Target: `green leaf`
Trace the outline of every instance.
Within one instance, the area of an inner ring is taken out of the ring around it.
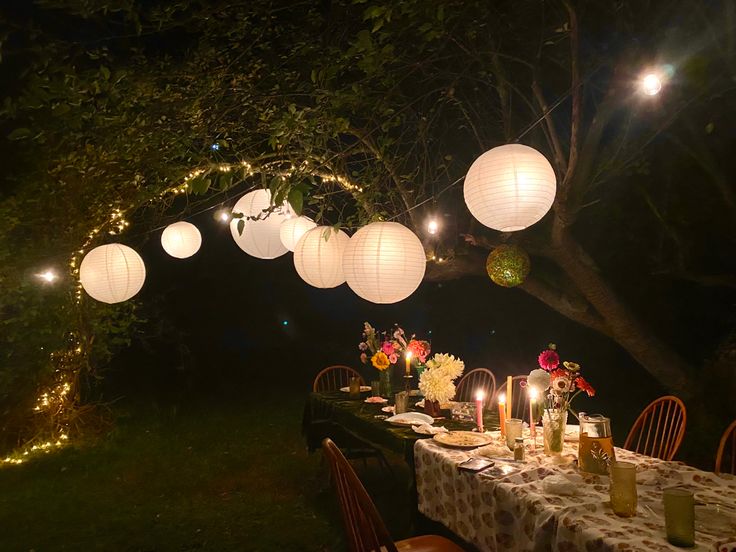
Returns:
[[[243,220],[242,218],[238,221],[237,225],[237,229],[239,236],[240,234],[241,237],[245,227],[245,220]]]
[[[10,140],[21,140],[29,137],[32,135],[32,131],[28,128],[22,127],[14,130],[8,134],[7,138]]]
[[[289,192],[288,197],[288,201],[294,211],[297,215],[301,215],[303,207],[303,194],[299,189],[295,188]]]
[[[205,194],[208,190],[211,184],[210,178],[196,177],[189,181],[189,185],[191,190],[193,194],[197,195],[201,195]]]

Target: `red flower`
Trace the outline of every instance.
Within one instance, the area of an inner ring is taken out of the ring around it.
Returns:
[[[551,349],[547,349],[540,353],[538,357],[538,362],[540,367],[545,370],[549,372],[555,369],[559,365],[560,361],[559,356],[556,351]]]
[[[579,390],[580,389],[586,392],[588,396],[593,397],[595,394],[595,390],[582,376],[578,376],[575,380],[575,384]]]

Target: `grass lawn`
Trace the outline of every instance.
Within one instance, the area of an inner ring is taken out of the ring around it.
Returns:
[[[231,551],[318,551],[343,549],[339,511],[317,454],[308,455],[299,431],[304,394],[296,394],[292,397],[259,398],[257,405],[197,406],[176,415],[169,409],[121,407],[115,431],[100,441],[81,447],[72,446],[21,465],[0,469],[0,550],[5,551],[191,551],[196,550]]]

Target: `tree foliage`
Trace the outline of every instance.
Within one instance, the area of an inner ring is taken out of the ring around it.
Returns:
[[[3,160],[7,170],[0,205],[0,302],[3,312],[2,406],[6,414],[19,408],[53,369],[47,353],[63,348],[71,333],[85,344],[83,371],[93,374],[127,339],[135,324],[135,309],[127,305],[102,307],[84,298],[77,304],[73,283],[78,265],[72,266],[61,287],[40,290],[30,276],[46,262],[66,266],[74,251],[111,239],[127,240],[128,230],[110,217],[117,208],[139,231],[233,196],[252,186],[263,186],[323,224],[353,228],[375,219],[395,219],[416,229],[429,251],[451,262],[430,266],[430,277],[441,278],[482,271],[481,249],[516,241],[531,253],[535,265],[524,289],[571,318],[612,337],[671,388],[683,390],[693,372],[671,345],[679,330],[650,331],[647,325],[674,312],[665,295],[647,295],[665,278],[698,281],[732,288],[721,254],[734,246],[733,162],[724,146],[729,131],[720,118],[734,108],[734,13],[730,4],[619,2],[574,5],[564,2],[401,1],[338,0],[316,3],[232,2],[108,2],[92,0],[47,0],[6,13],[0,70],[7,85],[2,105]],[[533,228],[514,236],[481,230],[464,209],[457,183],[478,153],[523,135],[523,142],[542,150],[554,165],[560,183],[553,213]],[[642,68],[670,64],[673,74],[661,99],[642,98],[634,88]],[[438,241],[424,232],[425,217],[435,211],[445,216],[447,230]],[[185,193],[167,193],[186,181]]]

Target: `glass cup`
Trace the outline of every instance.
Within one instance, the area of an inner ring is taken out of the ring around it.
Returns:
[[[666,531],[667,539],[669,543],[679,547],[690,547],[694,546],[694,497],[692,492],[686,489],[676,488],[668,488],[663,490],[663,499]]]
[[[408,411],[408,399],[409,395],[407,391],[402,391],[395,394],[395,407],[394,414],[399,414],[404,413]]]
[[[511,418],[505,421],[506,442],[509,449],[513,451],[515,444],[515,439],[522,437],[522,425],[523,423],[521,419]]]
[[[612,508],[615,514],[621,517],[632,517],[636,515],[637,503],[636,470],[636,465],[630,462],[612,462],[610,468],[610,498]]]
[[[360,378],[353,376],[355,377],[351,377],[349,385],[349,395],[351,399],[360,399]]]
[[[375,380],[371,381],[371,395],[375,397],[380,395],[380,380]]]

